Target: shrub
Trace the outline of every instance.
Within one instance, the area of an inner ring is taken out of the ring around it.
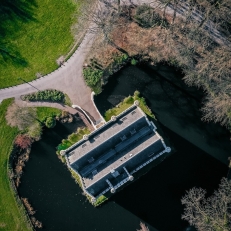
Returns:
[[[137,7],[135,16],[134,16],[136,20],[141,26],[145,28],[149,28],[155,26],[160,26],[167,27],[168,23],[165,19],[161,18],[161,16],[157,13],[153,11],[155,10],[146,4],[143,4]]]
[[[133,65],[136,65],[137,64],[137,60],[133,58],[131,61],[132,66]]]
[[[8,107],[7,111],[6,116],[7,123],[11,126],[17,126],[19,130],[23,130],[30,126],[35,122],[36,116],[36,110],[35,108],[21,107],[20,107],[14,103],[12,105]]]
[[[42,131],[42,127],[40,123],[36,121],[36,122],[32,124],[32,125],[28,127],[27,135],[33,139],[37,141],[41,138]]]
[[[87,85],[91,87],[94,87],[101,79],[103,75],[103,71],[96,69],[98,70],[94,69],[93,69],[90,67],[83,70],[83,72],[84,78],[86,82]]]
[[[62,149],[63,150],[64,150],[68,148],[72,145],[77,142],[83,138],[83,135],[91,133],[90,132],[88,128],[86,128],[80,129],[79,127],[76,133],[72,133],[72,134],[68,136],[68,139],[63,139],[61,144],[58,145],[57,150],[58,155]]]
[[[132,96],[130,96],[126,97],[123,101],[123,102],[129,104],[127,103],[131,103],[132,105],[133,101],[134,101]]]
[[[128,55],[127,54],[123,54],[119,56],[116,56],[113,58],[114,60],[117,64],[121,64],[128,59]]]
[[[16,137],[15,142],[15,144],[19,147],[23,149],[26,149],[30,147],[32,143],[32,141],[30,137],[24,134],[20,134]]]
[[[101,195],[94,204],[94,206],[98,206],[107,200],[109,199],[104,195]]]
[[[65,98],[65,94],[60,91],[51,89],[47,89],[49,90],[40,91],[33,93],[22,96],[22,100],[35,101],[45,101],[60,102],[64,102]]]
[[[56,124],[56,119],[53,117],[47,117],[45,121],[45,123],[46,127],[51,128],[53,128]]]
[[[134,97],[139,97],[140,95],[140,93],[137,89],[134,93]]]

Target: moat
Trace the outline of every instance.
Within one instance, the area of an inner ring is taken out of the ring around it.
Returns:
[[[143,65],[136,67],[132,66],[126,67],[111,77],[103,92],[95,98],[96,105],[102,114],[108,109],[114,106],[127,96],[133,94],[135,90],[139,90],[146,99],[158,121],[159,127],[174,147],[175,152],[161,163],[139,179],[116,194],[108,201],[99,208],[95,208],[87,201],[80,188],[74,181],[66,167],[58,158],[55,152],[57,145],[74,129],[69,125],[58,124],[54,129],[45,131],[42,140],[33,144],[30,161],[26,165],[19,189],[19,195],[29,198],[32,205],[37,211],[36,218],[42,222],[45,227],[41,230],[70,231],[74,230],[87,231],[99,230],[104,231],[112,230],[117,231],[134,231],[139,228],[140,219],[149,225],[150,231],[158,230],[163,231],[180,231],[186,230],[188,224],[180,219],[183,212],[180,200],[187,190],[195,186],[205,188],[209,195],[217,187],[221,177],[227,175],[226,161],[231,150],[228,131],[218,125],[201,122],[201,99],[204,93],[195,88],[188,88],[181,80],[182,74],[171,67],[162,65],[154,69]]]

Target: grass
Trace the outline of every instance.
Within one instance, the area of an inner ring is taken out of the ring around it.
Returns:
[[[47,117],[53,117],[60,116],[61,114],[61,110],[59,109],[47,107],[37,107],[37,116],[38,120],[43,122]]]
[[[66,93],[65,95],[64,104],[70,106],[71,108],[72,104],[72,103],[68,95]]]
[[[23,83],[22,80],[18,80],[18,76],[22,78],[26,81],[30,81],[36,78],[36,73],[40,73],[44,75],[54,70],[58,67],[56,61],[61,55],[66,55],[74,44],[74,38],[71,31],[71,26],[77,22],[77,15],[79,15],[81,6],[84,1],[80,0],[75,3],[71,0],[41,0],[43,1],[35,0],[35,4],[32,5],[31,1],[22,1],[22,4],[30,5],[31,10],[27,12],[28,16],[26,21],[18,18],[16,16],[14,20],[5,20],[4,22],[8,32],[5,37],[1,40],[1,44],[5,44],[12,50],[13,48],[12,54],[17,54],[17,59],[9,59],[5,60],[0,56],[0,64],[1,62],[0,71],[1,74],[0,79],[0,88],[3,88]]]
[[[109,199],[104,195],[102,195],[98,198],[97,198],[96,202],[94,204],[95,207],[99,206],[101,204],[107,200]]]
[[[91,133],[89,132],[91,131],[87,128],[82,128],[84,129],[77,129],[79,130],[75,133],[71,133],[73,134],[69,135],[67,139],[63,139],[61,144],[58,145],[57,149],[57,153],[59,154],[61,150],[65,150],[83,138],[83,135]]]
[[[98,198],[97,198],[96,202],[92,204],[96,207],[98,206],[107,200],[109,199],[104,195],[102,195]],[[76,183],[82,188],[83,188],[80,177],[79,177],[77,173],[76,173],[72,170],[70,170],[72,176],[75,180]],[[91,203],[92,203],[91,201],[91,197],[89,195],[85,194],[85,195],[89,201]]]
[[[72,170],[70,170],[71,173],[73,178],[74,178],[76,183],[82,188],[82,185],[81,180],[77,173]]]
[[[104,117],[106,121],[109,121],[113,115],[116,116],[118,115],[128,108],[134,104],[134,101],[138,100],[139,102],[139,106],[148,117],[155,119],[155,117],[152,113],[150,109],[147,107],[145,99],[142,97],[140,97],[140,93],[137,91],[135,91],[134,94],[134,96],[129,96],[127,97],[120,103],[115,107],[106,111]]]
[[[0,147],[1,145],[0,154],[0,186],[1,184],[0,191],[0,230],[9,231],[24,231],[31,230],[29,226],[24,215],[25,211],[23,207],[17,203],[14,193],[13,189],[11,188],[10,183],[7,172],[8,168],[8,163],[10,152],[11,154],[14,139],[19,132],[17,128],[12,128],[7,125],[5,118],[5,114],[8,106],[12,103],[13,99],[8,99],[3,101],[0,105]]]

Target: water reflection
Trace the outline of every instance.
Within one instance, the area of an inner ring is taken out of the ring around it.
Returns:
[[[210,195],[217,186],[221,177],[227,174],[227,166],[210,156],[220,153],[222,161],[230,151],[227,132],[219,126],[212,124],[203,124],[200,120],[200,100],[203,94],[195,89],[186,87],[178,78],[181,74],[171,69],[158,67],[154,71],[148,67],[142,66],[140,67],[127,67],[111,78],[103,93],[96,97],[95,101],[101,113],[116,104],[127,95],[132,94],[137,89],[146,97],[149,105],[160,122],[159,125],[163,133],[171,142],[176,152],[139,179],[113,196],[110,200],[101,207],[96,209],[87,202],[79,186],[75,183],[66,167],[59,161],[55,153],[56,147],[71,131],[71,127],[67,128],[60,123],[53,129],[45,132],[41,141],[35,143],[32,148],[31,158],[26,166],[19,192],[21,196],[29,198],[32,205],[37,211],[36,215],[37,219],[42,221],[44,226],[43,230],[66,231],[92,231],[96,230],[103,231],[135,231],[139,226],[140,219],[149,224],[150,231],[154,231],[154,227],[161,231],[187,231],[188,223],[181,220],[182,208],[180,201],[186,190],[194,186],[205,187]]]

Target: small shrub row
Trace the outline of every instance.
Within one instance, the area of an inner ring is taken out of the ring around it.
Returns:
[[[63,139],[61,144],[58,145],[57,150],[57,154],[59,154],[61,150],[65,150],[71,146],[75,143],[82,139],[84,134],[89,134],[90,132],[88,128],[85,128],[81,129],[79,128],[76,133],[71,133],[73,134],[69,135],[67,139]]]
[[[127,61],[129,57],[127,54],[121,54],[123,55],[118,55],[114,57],[113,58],[113,59],[115,63],[121,65],[119,64],[123,64],[126,60]]]
[[[33,93],[21,96],[22,100],[33,101],[43,101],[60,102],[64,102],[65,98],[65,94],[60,91],[51,89],[47,89],[49,90],[40,91]]]
[[[120,103],[115,107],[106,111],[104,117],[106,121],[109,121],[113,115],[116,116],[118,115],[128,108],[132,105],[133,105],[134,101],[138,100],[139,102],[139,106],[143,111],[146,115],[154,119],[155,117],[151,111],[148,107],[146,103],[145,98],[141,97],[139,91],[135,91],[134,94],[134,96],[129,96],[127,97]]]
[[[89,87],[93,87],[96,86],[99,81],[101,81],[101,79],[103,75],[103,71],[98,69],[93,69],[92,67],[88,67],[83,70],[84,80],[85,78],[86,83]]]

